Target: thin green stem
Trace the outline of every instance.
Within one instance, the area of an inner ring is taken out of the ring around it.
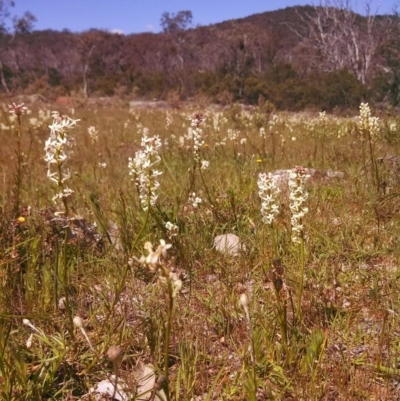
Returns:
[[[166,391],[167,401],[170,401],[169,380],[169,355],[170,339],[172,323],[173,304],[174,302],[172,283],[170,278],[168,269],[163,268],[163,274],[165,277],[167,282],[168,296],[168,304],[167,321],[165,337],[164,368],[164,373],[166,380]]]
[[[69,223],[65,228],[64,246],[63,253],[63,275],[62,282],[64,291],[65,301],[65,307],[66,313],[68,317],[69,322],[69,326],[68,330],[73,341],[75,340],[73,318],[73,314],[70,302],[69,293],[68,261],[67,257],[69,230]]]
[[[200,175],[207,198],[212,208],[212,211],[215,217],[216,218],[218,219],[220,217],[218,213],[213,200],[210,194],[207,186],[200,168],[199,167],[199,171]]]
[[[301,307],[302,297],[304,286],[304,282],[305,262],[305,250],[304,235],[302,232],[301,236],[300,253],[300,285],[298,297],[296,316],[299,320],[301,316]]]
[[[15,179],[15,191],[14,210],[14,214],[17,216],[19,213],[20,203],[21,191],[23,172],[22,148],[21,144],[22,130],[21,119],[19,113],[17,116],[18,125],[17,132],[17,147],[16,151],[17,157],[17,169]]]
[[[127,274],[130,268],[130,264],[126,263],[122,276],[122,277],[117,288],[113,302],[111,306],[110,313],[113,314],[114,308],[118,301],[123,289],[125,285]],[[151,196],[149,194],[147,202],[147,209],[144,223],[140,231],[132,245],[130,255],[132,256],[138,242],[142,236],[144,232],[149,220],[151,204],[150,203]]]
[[[274,288],[277,301],[278,317],[278,318],[281,330],[281,334],[283,341],[283,345],[286,352],[287,350],[287,332],[286,317],[286,313],[285,313],[280,299],[280,295],[278,290],[274,284]]]
[[[278,248],[276,235],[276,231],[274,228],[273,221],[270,225],[271,236],[272,240],[273,252],[273,259],[279,258],[279,253]]]

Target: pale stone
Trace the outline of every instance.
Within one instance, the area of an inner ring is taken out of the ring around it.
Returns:
[[[245,246],[241,244],[238,236],[230,233],[228,234],[219,235],[214,238],[214,248],[218,251],[232,255],[238,255],[241,250],[245,250]]]

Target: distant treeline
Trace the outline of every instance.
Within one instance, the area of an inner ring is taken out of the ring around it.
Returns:
[[[215,102],[226,104],[236,101],[252,104],[268,100],[276,109],[297,110],[307,108],[331,110],[335,108],[357,108],[362,100],[396,106],[400,104],[400,19],[396,16],[361,16],[344,9],[305,6],[254,15],[243,19],[189,29],[172,18],[163,21],[164,32],[157,34],[148,33],[129,35],[114,34],[97,29],[75,34],[68,31],[37,31],[21,33],[12,38],[4,34],[0,39],[0,90],[5,92],[39,94],[49,97],[80,94],[84,96],[126,96],[153,99],[174,99],[185,100],[196,96]]]

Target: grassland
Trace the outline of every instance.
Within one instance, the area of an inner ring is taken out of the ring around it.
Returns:
[[[247,111],[236,105],[224,110],[201,107],[177,109],[130,109],[125,104],[98,106],[82,104],[77,108],[58,110],[78,122],[51,115],[54,105],[28,105],[28,113],[15,106],[13,116],[5,105],[0,112],[0,177],[0,399],[5,400],[83,400],[112,399],[89,391],[103,380],[120,384],[114,396],[120,399],[151,399],[186,400],[400,400],[399,379],[399,219],[400,123],[395,115],[387,115],[378,120],[307,114],[274,114],[262,106]],[[304,185],[306,214],[301,218],[300,242],[293,242],[290,190],[281,171],[280,191],[275,200],[279,210],[271,225],[262,221],[258,182],[259,174],[304,166],[309,177]],[[162,175],[148,175],[147,191],[136,186],[138,174],[129,174],[128,162],[140,149],[145,134],[151,147],[160,139],[150,171],[158,170]],[[71,121],[62,131],[66,135],[65,162],[57,154],[51,167],[55,180],[49,180],[44,148],[53,122]],[[217,234],[237,234],[242,245],[236,255],[216,250],[212,243]],[[153,384],[145,395],[143,373],[146,367]],[[67,187],[74,191],[70,196],[51,200]],[[61,169],[65,179],[56,181]],[[194,113],[203,113],[192,122]]]

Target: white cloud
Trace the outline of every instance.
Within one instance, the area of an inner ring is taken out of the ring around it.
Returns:
[[[116,29],[111,29],[110,32],[114,34],[125,35],[125,32],[123,30],[115,28]]]
[[[147,24],[145,27],[147,31],[153,32],[155,31],[155,27],[151,24]]]

